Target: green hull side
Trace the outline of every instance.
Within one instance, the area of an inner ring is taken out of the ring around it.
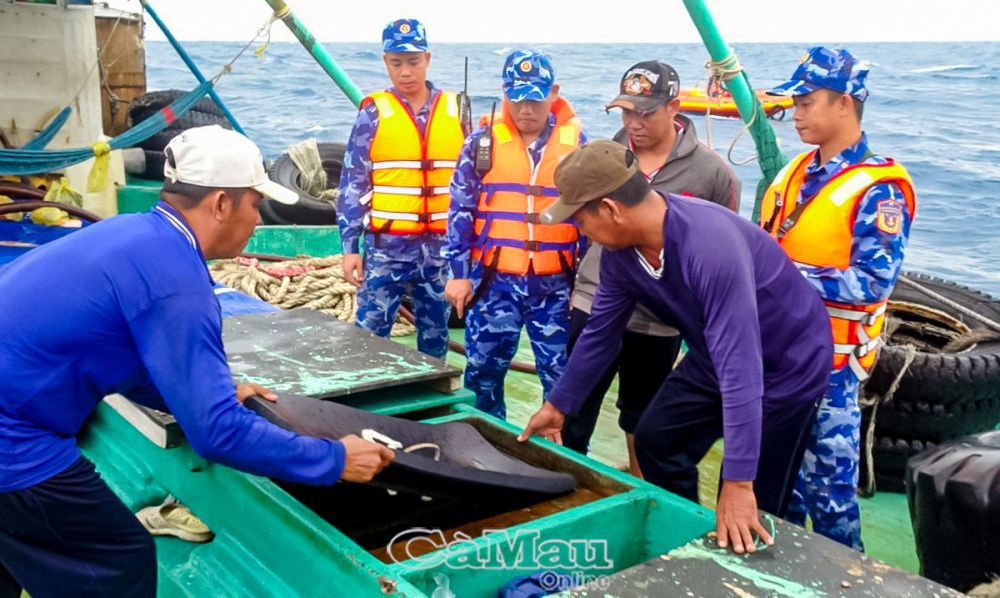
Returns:
[[[166,450],[152,444],[106,404],[101,405],[81,438],[81,446],[114,491],[133,510],[159,502],[170,493],[186,504],[216,532],[216,538],[208,544],[191,544],[172,538],[157,538],[160,596],[231,595],[341,595],[380,596],[384,580],[395,584],[397,595],[429,596],[437,586],[435,575],[446,574],[456,595],[490,597],[512,577],[542,569],[538,563],[509,561],[504,569],[460,569],[453,565],[496,544],[497,539],[478,537],[456,549],[447,549],[448,559],[432,567],[418,569],[402,564],[384,564],[269,480],[207,462],[195,455],[186,444]],[[533,441],[532,451],[555,451],[557,460],[617,487],[619,493],[508,528],[511,533],[536,533],[539,540],[598,540],[606,543],[606,553],[613,568],[587,571],[594,575],[605,575],[641,563],[706,533],[713,527],[711,511],[545,441]],[[513,426],[482,414],[467,405],[455,405],[455,413],[431,421],[466,420],[490,428],[490,434],[511,438],[519,431]]]

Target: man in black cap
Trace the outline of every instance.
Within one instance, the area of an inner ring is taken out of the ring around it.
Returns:
[[[631,66],[622,77],[618,94],[605,109],[621,108],[623,126],[614,137],[615,141],[633,150],[643,174],[657,192],[700,197],[737,212],[741,183],[722,158],[698,140],[692,120],[679,114],[679,78],[673,67],[658,61],[644,61]],[[635,456],[633,430],[644,409],[670,372],[678,354],[681,342],[676,329],[662,323],[644,306],[638,305],[623,337],[621,351],[587,397],[578,415],[567,417],[562,437],[567,446],[584,454],[596,424],[604,397],[617,373],[619,380],[618,406],[620,410],[619,425],[626,432],[631,473],[642,477]],[[587,323],[598,284],[601,245],[593,244],[579,266],[573,299],[569,341],[570,351]]]

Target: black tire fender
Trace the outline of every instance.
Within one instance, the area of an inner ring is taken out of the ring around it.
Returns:
[[[299,197],[298,203],[292,205],[266,200],[261,205],[261,217],[265,224],[282,224],[331,225],[336,224],[336,207],[333,202],[319,199],[308,194],[300,185],[298,168],[287,154],[283,154],[272,166],[268,173],[272,180],[298,193]],[[329,188],[336,188],[339,182],[347,145],[340,143],[318,143],[320,158],[327,175]]]
[[[906,320],[890,333],[866,387],[868,393],[885,394],[907,359],[907,343],[918,346],[913,360],[902,378],[892,400],[916,403],[945,404],[966,401],[1000,401],[1000,332],[994,332],[985,324],[920,291],[901,280],[897,284],[890,298],[888,319]],[[911,280],[995,322],[1000,322],[1000,301],[982,292],[935,277],[910,273],[905,275]],[[934,335],[943,325],[924,315],[936,311],[943,319],[951,318],[967,330],[969,334],[983,339],[970,347],[955,351],[949,350],[944,337],[937,339]]]

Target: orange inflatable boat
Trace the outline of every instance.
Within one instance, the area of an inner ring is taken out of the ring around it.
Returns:
[[[739,118],[739,112],[733,99],[729,93],[724,91],[714,96],[708,95],[704,89],[694,88],[690,88],[680,91],[680,112],[699,114],[704,114],[708,111],[715,116]],[[787,112],[793,107],[793,101],[791,97],[773,96],[767,95],[766,90],[756,90],[756,94],[769,118],[782,120]]]

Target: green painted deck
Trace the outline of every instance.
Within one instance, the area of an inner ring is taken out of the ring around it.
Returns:
[[[906,498],[904,494],[880,492],[875,497],[861,500],[863,538],[869,555],[908,572],[919,573],[919,566]],[[591,445],[591,458],[617,469],[627,469],[628,460],[624,436],[617,424],[618,411],[615,406],[618,388],[616,379],[609,391],[604,403]],[[507,374],[505,389],[509,420],[515,427],[523,427],[541,403],[542,387],[536,376],[512,371]],[[722,444],[720,440],[700,464],[700,495],[702,504],[710,508],[714,508],[722,457]],[[522,337],[515,359],[530,363],[534,360],[526,336]],[[463,369],[466,358],[452,351],[448,357],[448,363]],[[450,331],[452,340],[464,342],[464,330],[454,329]],[[412,347],[416,347],[416,336],[412,335],[395,340]]]
[[[341,253],[341,243],[339,229],[335,226],[324,226],[291,225],[289,226],[259,226],[245,248],[246,253],[266,254],[287,257],[307,256],[318,257]],[[157,203],[159,191],[163,184],[159,182],[129,177],[127,184],[119,187],[117,196],[119,213],[131,213],[148,211]]]

